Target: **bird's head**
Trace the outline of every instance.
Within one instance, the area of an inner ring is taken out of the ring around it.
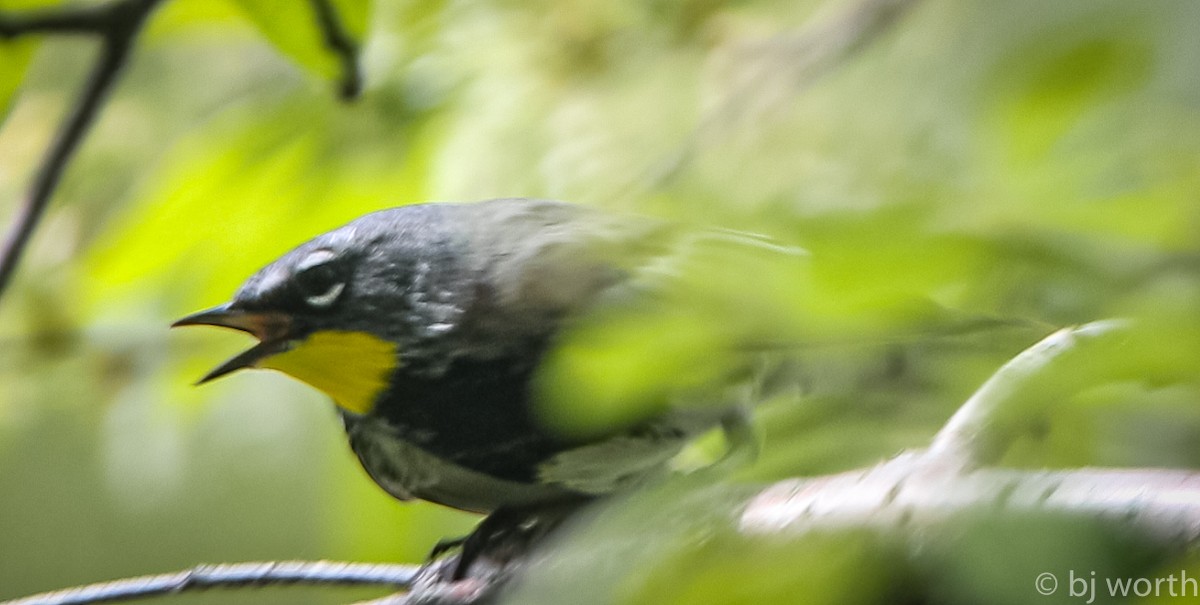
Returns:
[[[437,215],[416,206],[378,212],[316,237],[283,255],[247,279],[229,302],[179,319],[172,327],[196,325],[218,326],[250,333],[260,342],[213,369],[198,382],[204,383],[243,368],[266,368],[281,371],[329,394],[340,407],[359,414],[369,411],[401,362],[404,344],[418,341],[428,330],[450,330],[457,316],[453,284],[443,284],[444,273],[454,273],[444,257],[445,241],[437,237]]]

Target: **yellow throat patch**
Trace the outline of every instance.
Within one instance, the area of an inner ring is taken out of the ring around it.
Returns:
[[[260,362],[259,367],[277,370],[306,383],[330,396],[339,407],[351,412],[362,414],[371,411],[378,396],[388,385],[388,378],[398,365],[397,348],[395,344],[363,332],[333,331],[322,331],[314,333],[285,352],[266,358]]]

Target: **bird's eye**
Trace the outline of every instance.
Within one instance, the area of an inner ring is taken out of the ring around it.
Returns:
[[[345,283],[336,254],[329,250],[322,249],[311,253],[298,264],[295,280],[307,306],[318,309],[325,309],[333,305],[344,291]]]

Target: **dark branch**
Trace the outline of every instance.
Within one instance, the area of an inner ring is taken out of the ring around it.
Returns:
[[[326,46],[340,59],[342,76],[339,88],[339,96],[344,100],[350,100],[358,97],[362,89],[362,77],[358,61],[359,45],[344,27],[339,15],[329,0],[311,0]]]
[[[126,61],[133,42],[149,14],[161,0],[123,0],[106,5],[19,17],[0,15],[0,34],[8,38],[27,33],[92,33],[102,37],[102,49],[83,90],[42,161],[24,203],[18,210],[0,251],[0,296],[10,282],[17,265],[68,163],[91,125]]]
[[[95,35],[102,39],[102,50],[85,86],[38,168],[24,202],[17,211],[0,250],[0,296],[5,291],[65,169],[91,125],[126,62],[134,40],[151,12],[163,0],[114,0],[107,4],[24,14],[0,14],[0,40],[32,34],[76,34]],[[343,99],[357,98],[362,88],[362,79],[358,63],[358,44],[345,29],[337,12],[329,0],[311,0],[326,44],[340,59],[342,74],[339,93]]]
[[[102,34],[112,27],[110,23],[112,12],[108,5],[79,7],[66,11],[33,12],[24,14],[0,14],[0,39],[9,39],[30,34]]]
[[[291,561],[213,565],[203,565],[187,570],[172,573],[134,578],[84,586],[2,602],[0,605],[79,605],[144,598],[212,588],[255,587],[283,584],[324,584],[397,587],[404,588],[410,586],[419,568],[409,565],[330,562],[326,561],[308,562]]]

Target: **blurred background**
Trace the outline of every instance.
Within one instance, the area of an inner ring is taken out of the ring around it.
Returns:
[[[64,179],[15,281],[0,302],[0,598],[208,562],[306,558],[420,562],[437,539],[466,532],[475,517],[424,503],[398,504],[371,483],[348,450],[331,405],[313,390],[271,372],[246,372],[198,389],[190,385],[206,370],[248,344],[244,335],[205,330],[167,332],[173,318],[226,300],[246,276],[300,242],[375,209],[416,202],[535,196],[761,233],[812,253],[804,272],[743,266],[711,275],[758,324],[796,338],[799,377],[758,412],[767,443],[760,461],[738,479],[755,481],[844,470],[923,444],[963,400],[1005,360],[1058,327],[1111,317],[1138,317],[1165,345],[1120,356],[1132,371],[1056,402],[1005,457],[1009,464],[1032,467],[1094,465],[1195,467],[1200,461],[1200,392],[1194,371],[1200,320],[1200,6],[1189,0],[1134,3],[1116,0],[859,2],[848,0],[534,0],[341,2],[352,27],[364,33],[365,92],[354,104],[335,99],[336,62],[323,50],[306,2],[166,0],[152,20],[123,77]],[[97,48],[86,38],[0,41],[0,218],[8,223]],[[763,556],[825,580],[821,587],[870,595],[876,584],[841,583],[808,554],[740,545],[739,564]],[[187,602],[343,602],[359,592],[311,591],[204,594]],[[707,328],[686,322],[643,335],[646,340],[703,347],[703,337],[671,339],[665,331],[702,332]],[[893,22],[854,19],[883,5],[904,6]],[[631,601],[664,602],[655,590],[627,590]],[[0,0],[0,10],[44,5],[36,0]],[[953,584],[975,598],[971,571]]]

